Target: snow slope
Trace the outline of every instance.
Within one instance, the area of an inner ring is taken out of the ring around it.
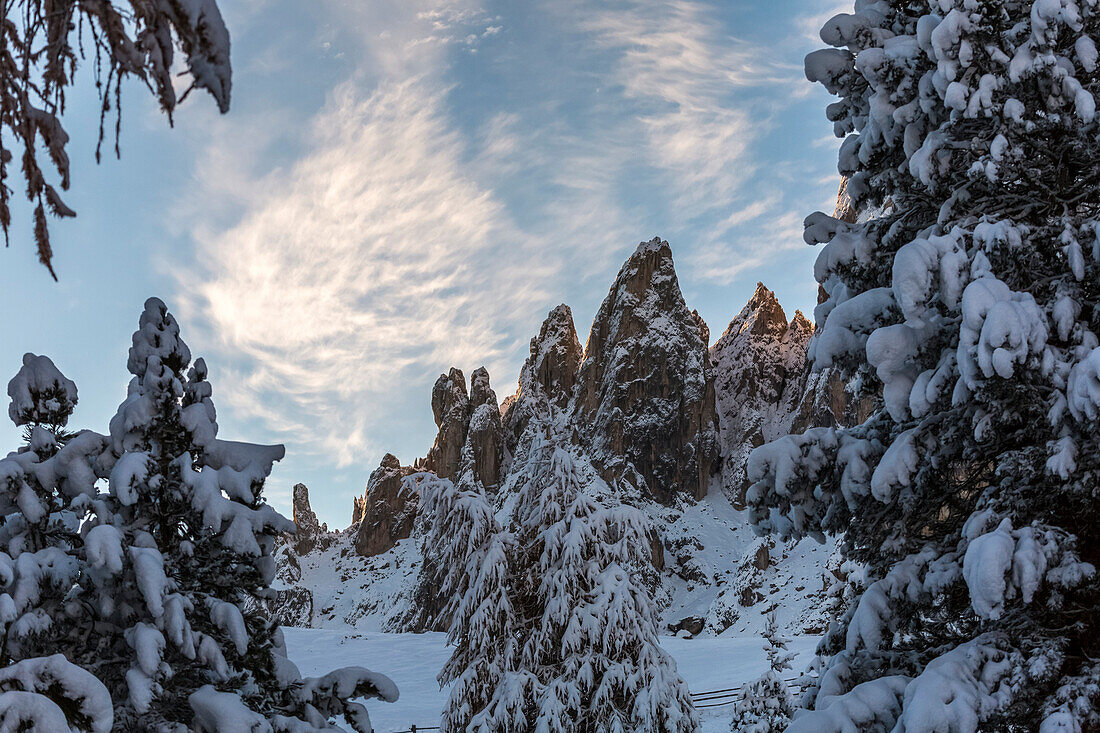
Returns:
[[[440,689],[434,678],[450,653],[442,633],[407,634],[351,633],[326,629],[286,628],[284,632],[289,655],[304,675],[315,675],[345,665],[362,665],[389,676],[398,686],[401,695],[396,703],[385,703],[375,700],[365,702],[377,733],[407,732],[414,723],[418,728],[436,726],[447,695]],[[662,638],[662,644],[676,659],[679,672],[694,694],[737,687],[758,677],[767,666],[761,638],[753,636],[730,636],[719,638],[698,637],[694,639]],[[724,733],[729,730],[730,706],[699,708],[702,719],[701,733]],[[800,636],[793,640],[790,648],[797,656],[793,667],[799,671],[808,664],[817,641],[816,637]]]
[[[735,510],[715,480],[707,496],[698,502],[668,507],[648,503],[642,507],[663,530],[666,544],[665,567],[658,596],[663,630],[679,626],[684,619],[694,619],[706,635],[760,633],[764,615],[775,608],[781,629],[788,634],[819,634],[825,629],[834,600],[840,560],[832,538],[823,546],[810,539],[785,543],[753,535],[746,511]],[[308,625],[316,628],[361,632],[398,630],[400,619],[409,612],[421,559],[418,532],[378,556],[363,559],[354,550],[355,530],[332,533],[320,548],[297,557],[301,577],[288,578],[283,560],[273,588],[307,588],[313,595],[313,613]]]

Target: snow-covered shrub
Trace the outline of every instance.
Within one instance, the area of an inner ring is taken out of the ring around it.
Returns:
[[[770,666],[760,678],[741,687],[735,699],[731,725],[732,733],[781,733],[786,730],[794,710],[794,703],[786,683],[781,676],[783,672],[790,669],[794,655],[786,651],[790,640],[779,634],[774,610],[766,617],[764,632],[764,646]]]
[[[267,595],[274,570],[272,550],[277,533],[293,531],[294,524],[277,513],[263,498],[264,481],[284,448],[220,440],[204,361],[193,360],[175,321],[159,299],[148,300],[127,359],[133,380],[106,437],[87,431],[66,435],[35,422],[57,416],[55,407],[24,409],[27,393],[36,405],[43,380],[28,379],[25,366],[9,389],[17,422],[30,415],[29,445],[0,461],[0,619],[5,633],[0,662],[15,666],[34,663],[35,674],[57,677],[28,690],[32,673],[12,678],[25,686],[21,690],[0,682],[11,707],[3,715],[24,716],[33,708],[53,716],[50,706],[24,696],[32,692],[50,697],[76,729],[85,729],[81,704],[58,703],[55,697],[75,694],[69,680],[98,679],[108,702],[107,728],[170,730],[191,726],[204,731],[236,731],[241,721],[258,721],[277,730],[328,730],[341,715],[358,731],[371,730],[365,709],[352,697],[397,698],[391,681],[359,666],[304,680],[287,657],[280,631],[269,618],[245,610],[259,607],[254,601]],[[87,683],[82,699],[103,708],[99,688]],[[46,382],[71,386],[50,363]],[[45,717],[39,729],[55,731],[54,718]],[[99,490],[96,479],[107,479],[106,493]]]
[[[1094,565],[1100,557],[1096,493],[1100,470],[1098,351],[1100,320],[1100,188],[1096,186],[1100,143],[1094,95],[1100,91],[1095,40],[1100,34],[1100,6],[1068,0],[927,0],[856,0],[854,12],[833,17],[820,32],[829,47],[806,57],[806,75],[840,98],[826,112],[842,142],[838,161],[854,206],[865,214],[855,224],[817,213],[807,219],[806,240],[824,245],[814,271],[828,297],[815,311],[820,330],[808,348],[815,368],[839,367],[881,400],[879,412],[859,427],[810,431],[761,447],[749,459],[751,513],[759,530],[794,537],[845,532],[845,553],[868,568],[868,584],[823,643],[824,669],[808,714],[796,716],[790,730],[893,729],[897,731],[1086,730],[1100,725],[1096,687],[1079,684],[1100,654],[1100,598]]]

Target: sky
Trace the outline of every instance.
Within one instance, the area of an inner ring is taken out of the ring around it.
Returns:
[[[804,79],[802,58],[819,45],[820,24],[851,5],[833,0],[532,0],[523,3],[486,0],[223,0],[220,4],[232,37],[233,100],[224,117],[207,95],[191,95],[177,111],[172,128],[137,82],[124,86],[120,158],[94,162],[99,104],[86,69],[66,113],[73,184],[66,201],[79,215],[51,226],[57,284],[36,261],[27,212],[17,208],[9,246],[0,256],[0,377],[16,374],[23,353],[48,354],[81,391],[71,427],[104,431],[127,389],[126,353],[145,299],[155,294],[167,303],[193,353],[207,359],[222,438],[287,445],[287,454],[268,482],[269,500],[288,514],[291,486],[306,483],[315,510],[333,529],[348,526],[353,502],[386,451],[409,463],[426,453],[435,435],[429,397],[436,376],[456,365],[468,374],[484,364],[500,400],[512,393],[531,338],[552,306],[569,303],[582,341],[619,268],[639,242],[658,236],[670,242],[687,304],[701,313],[716,340],[762,280],[791,314],[798,308],[812,318],[814,250],[802,242],[802,219],[814,210],[831,210],[837,190],[836,141],[823,112],[830,97]],[[7,423],[0,430],[5,451],[19,446],[19,431]]]

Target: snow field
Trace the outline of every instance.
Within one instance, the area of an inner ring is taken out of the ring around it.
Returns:
[[[439,688],[436,677],[450,653],[443,633],[403,634],[376,633],[360,634],[332,630],[283,627],[288,654],[305,676],[318,675],[335,668],[351,665],[365,666],[390,677],[399,688],[400,697],[394,704],[371,700],[365,702],[376,733],[392,733],[409,730],[412,723],[421,728],[437,726],[447,694]],[[754,636],[719,637],[699,637],[692,639],[661,637],[661,645],[675,658],[679,672],[694,694],[736,687],[759,677],[768,666],[762,638]],[[700,708],[701,733],[728,732],[732,706]],[[810,636],[794,637],[789,648],[795,654],[794,671],[784,676],[793,676],[809,663],[818,640]]]

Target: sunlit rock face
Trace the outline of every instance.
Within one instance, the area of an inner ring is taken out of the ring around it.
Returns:
[[[310,505],[308,489],[303,483],[298,483],[292,489],[292,502],[293,520],[297,529],[293,539],[293,545],[299,554],[308,552],[315,548],[327,532],[327,526],[322,526]]]
[[[567,410],[572,397],[584,351],[578,339],[571,310],[567,305],[561,304],[551,310],[544,321],[537,336],[531,338],[529,354],[521,370],[516,393],[504,401],[503,416],[505,440],[508,450],[512,451],[532,417],[539,414],[548,415],[552,412],[560,413]]]
[[[709,333],[699,317],[687,308],[679,287],[668,242],[657,239],[641,244],[621,269],[592,326],[578,378],[574,418],[585,429],[577,431],[606,481],[625,490],[630,487],[665,504],[679,494],[698,499],[705,495],[711,476],[718,466],[717,424],[713,380],[707,346]]]
[[[412,532],[418,508],[418,496],[406,488],[404,478],[413,472],[414,468],[401,466],[400,462],[393,454],[385,454],[379,467],[370,474],[362,504],[362,511],[355,538],[355,549],[359,555],[369,557],[381,554],[393,547],[398,541],[408,538]]]

